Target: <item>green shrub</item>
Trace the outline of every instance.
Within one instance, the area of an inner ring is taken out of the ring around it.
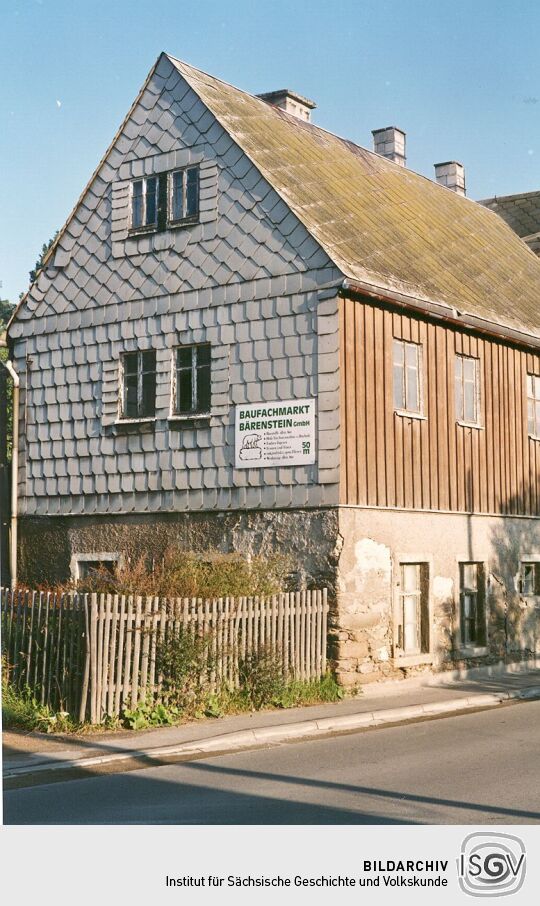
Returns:
[[[187,628],[181,627],[179,633],[158,643],[156,651],[156,669],[162,680],[161,697],[166,706],[173,706],[186,714],[191,714],[200,709],[208,693],[209,688],[210,672],[212,668],[211,637],[191,633]]]
[[[241,692],[246,696],[248,702],[255,711],[269,705],[283,693],[286,685],[282,661],[277,652],[269,648],[263,648],[256,652],[250,653],[239,661],[239,679]]]
[[[291,566],[288,558],[278,554],[267,557],[255,556],[248,559],[237,553],[223,553],[215,551],[200,553],[182,550],[177,547],[169,547],[159,561],[149,565],[145,557],[118,565],[111,571],[103,567],[94,570],[75,585],[39,586],[44,591],[92,593],[108,593],[158,596],[163,597],[192,597],[209,598],[271,595],[287,589]]]

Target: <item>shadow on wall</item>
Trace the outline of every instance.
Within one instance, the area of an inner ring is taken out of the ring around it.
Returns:
[[[501,655],[534,655],[540,647],[540,525],[533,524],[533,519],[507,517],[501,519],[491,532],[491,541],[493,556],[489,569],[488,595],[490,619],[490,637],[498,647]],[[507,513],[515,513],[523,509],[523,492],[508,500],[505,508]],[[535,557],[539,564],[533,568],[527,584],[523,563],[535,563]]]

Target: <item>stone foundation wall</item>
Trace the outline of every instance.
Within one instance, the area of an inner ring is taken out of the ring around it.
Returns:
[[[70,564],[74,555],[108,552],[132,558],[159,558],[170,545],[202,553],[209,550],[238,551],[247,554],[287,553],[292,561],[294,586],[328,587],[330,606],[330,656],[340,682],[350,688],[381,680],[405,677],[420,671],[444,670],[522,659],[540,652],[540,597],[524,596],[518,591],[521,560],[540,558],[540,520],[392,511],[342,507],[338,508],[177,514],[57,518],[45,517],[20,519],[20,577],[33,584],[63,582],[70,578]],[[427,563],[429,571],[429,651],[421,656],[397,657],[395,632],[399,598],[400,562]],[[459,627],[459,562],[484,562],[486,579],[487,645],[482,649],[463,651]]]
[[[64,582],[71,578],[70,563],[76,554],[116,553],[135,560],[142,556],[148,559],[160,558],[167,547],[177,545],[186,550],[204,553],[210,550],[267,555],[278,552],[290,555],[295,585],[329,587],[330,597],[335,599],[339,550],[336,546],[338,535],[338,509],[325,509],[185,513],[98,517],[28,517],[20,519],[19,568],[20,578],[34,584]]]

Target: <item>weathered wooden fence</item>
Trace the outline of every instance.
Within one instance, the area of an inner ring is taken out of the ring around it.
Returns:
[[[150,698],[159,700],[163,680],[158,671],[158,649],[185,632],[205,640],[207,674],[205,681],[210,691],[225,683],[236,688],[240,685],[240,666],[248,656],[271,652],[286,677],[309,681],[321,677],[326,672],[327,619],[328,609],[326,589],[279,594],[267,597],[248,597],[205,600],[199,598],[165,599],[138,596],[61,594],[0,589],[2,650],[8,666],[10,681],[19,688],[27,688],[39,702],[54,709],[68,711],[76,720],[96,723]]]

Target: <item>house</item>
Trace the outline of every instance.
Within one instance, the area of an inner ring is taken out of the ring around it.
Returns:
[[[527,657],[536,651],[540,572],[539,508],[540,504],[540,262],[496,213],[466,197],[458,163],[440,164],[440,185],[405,168],[405,135],[395,127],[375,131],[373,152],[311,124],[313,102],[287,89],[257,98],[162,53],[49,253],[45,267],[10,321],[9,335],[15,367],[20,376],[19,561],[21,574],[35,581],[81,576],[92,564],[141,555],[156,556],[170,543],[202,551],[210,547],[255,552],[288,551],[301,580],[330,586],[338,676],[350,686],[421,670]]]
[[[496,196],[479,202],[499,214],[506,222],[539,257],[540,255],[540,191],[535,191],[505,196]]]

